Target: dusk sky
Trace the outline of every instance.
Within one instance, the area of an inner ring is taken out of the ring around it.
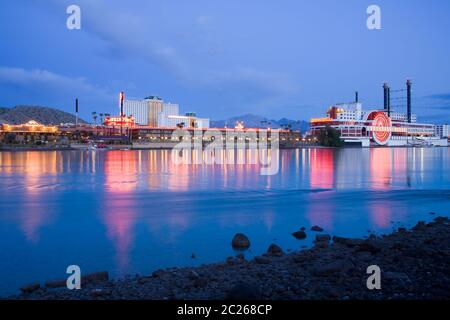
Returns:
[[[31,105],[45,105],[72,112],[75,97],[79,97],[82,117],[89,120],[91,111],[118,114],[118,93],[124,90],[128,98],[142,98],[149,95],[160,95],[165,101],[179,103],[182,112],[195,111],[199,116],[220,119],[251,113],[277,119],[283,117],[306,120],[313,116],[321,116],[330,104],[352,100],[357,89],[365,110],[382,107],[382,83],[388,81],[393,89],[404,89],[407,77],[413,80],[413,112],[427,122],[450,122],[450,21],[447,17],[450,7],[448,0],[416,1],[347,0],[297,1],[234,1],[196,1],[37,0],[2,1],[0,7],[0,106]],[[66,26],[66,9],[71,3],[81,6],[81,30],[69,30]],[[368,30],[366,8],[373,3],[381,7],[381,30]],[[391,105],[405,104],[396,99]],[[404,111],[406,107],[400,106],[395,111]]]

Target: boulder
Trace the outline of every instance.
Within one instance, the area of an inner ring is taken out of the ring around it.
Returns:
[[[323,276],[330,275],[336,273],[345,273],[354,268],[354,265],[347,259],[343,259],[345,260],[338,260],[316,266],[315,270],[316,274]]]
[[[229,257],[226,258],[226,264],[231,265],[233,265],[235,261],[234,257],[229,256]]]
[[[325,230],[324,229],[316,225],[311,227],[311,231],[321,232]]]
[[[245,260],[245,257],[243,253],[240,253],[236,255],[236,258],[240,260]]]
[[[329,242],[327,241],[316,241],[314,244],[314,248],[317,249],[324,249],[329,247]]]
[[[354,247],[359,245],[365,240],[357,239],[346,238],[342,237],[335,236],[334,235],[332,239],[334,243],[337,243],[342,244],[349,247]]]
[[[89,274],[86,275],[81,277],[81,285],[86,284],[94,283],[105,282],[109,280],[109,276],[108,272],[104,271],[100,272],[97,272]]]
[[[284,253],[283,251],[279,246],[275,244],[271,244],[268,249],[267,251],[267,255],[270,256],[279,257],[283,255]]]
[[[443,224],[446,224],[450,222],[450,219],[447,217],[436,217],[434,220],[435,222]]]
[[[67,280],[51,280],[46,282],[45,285],[46,288],[59,288],[66,287],[67,285]]]
[[[261,291],[259,287],[253,284],[241,282],[237,284],[227,293],[225,300],[257,300],[261,299]]]
[[[232,247],[235,248],[241,249],[245,249],[250,247],[250,242],[247,236],[241,233],[238,233],[233,237],[232,242]]]
[[[305,232],[306,231],[301,230],[299,231],[297,231],[291,234],[295,237],[295,238],[301,240],[306,238],[307,236]]]
[[[257,256],[254,259],[255,263],[260,264],[268,264],[270,263],[270,259],[265,257]]]
[[[382,249],[381,245],[377,242],[373,240],[369,239],[370,240],[365,240],[360,244],[358,246],[357,251],[369,252],[373,254],[375,254],[381,251]]]
[[[420,221],[411,229],[416,230],[424,230],[427,226],[425,222],[424,221]]]
[[[315,239],[317,243],[318,242],[327,242],[331,240],[331,239],[330,235],[326,234],[317,234]]]
[[[28,285],[27,285],[20,288],[20,290],[24,293],[31,293],[41,288],[39,283],[33,283]]]

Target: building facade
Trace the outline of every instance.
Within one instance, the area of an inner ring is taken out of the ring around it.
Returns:
[[[443,138],[449,138],[450,136],[450,125],[446,124],[442,125],[435,125],[434,129],[435,131],[435,135],[440,137]]]
[[[135,123],[141,125],[148,125],[149,121],[149,105],[147,101],[145,100],[124,100],[124,111],[125,115],[131,115],[135,118]]]
[[[205,129],[209,128],[209,119],[203,118],[198,118],[193,116],[185,115],[186,116],[180,115],[168,115],[160,118],[159,127],[175,128],[176,127],[192,128]]]
[[[181,127],[180,126],[188,128],[209,128],[209,119],[203,118],[198,118],[195,113],[191,112],[184,115],[180,115],[180,109],[178,104],[172,103],[165,103],[160,97],[154,96],[149,96],[142,100],[124,100],[124,115],[133,117],[135,125],[154,127],[171,128]]]

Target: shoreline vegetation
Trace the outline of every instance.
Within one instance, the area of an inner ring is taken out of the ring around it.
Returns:
[[[207,300],[235,299],[300,300],[333,299],[345,300],[354,299],[385,300],[397,299],[404,300],[450,299],[450,219],[446,217],[438,217],[428,223],[420,221],[411,229],[400,228],[393,233],[381,236],[370,235],[367,239],[352,239],[329,235],[317,225],[310,230],[301,229],[292,235],[298,239],[306,237],[315,237],[313,248],[287,253],[275,244],[271,245],[266,253],[247,261],[244,250],[235,257],[229,257],[223,262],[202,265],[197,267],[177,267],[158,270],[147,276],[138,275],[116,280],[109,280],[108,272],[100,272],[82,277],[82,290],[68,290],[65,286],[66,280],[50,281],[42,288],[38,282],[21,288],[22,293],[6,299],[73,299],[77,300],[82,299],[149,299],[178,300],[194,299]],[[381,290],[367,288],[367,268],[372,265],[381,267]],[[242,234],[237,234],[232,242],[232,246],[244,248],[250,246],[251,239]]]

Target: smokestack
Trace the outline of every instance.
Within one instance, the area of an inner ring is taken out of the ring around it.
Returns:
[[[120,135],[122,135],[123,128],[123,118],[124,114],[123,109],[124,97],[124,93],[122,90],[120,93],[120,119],[121,117],[120,126]]]
[[[391,113],[391,105],[390,92],[390,88],[388,85],[387,92],[387,107],[388,117],[390,117]]]
[[[78,103],[78,99],[77,97],[75,102],[76,120],[76,125],[78,125],[78,114],[79,110]]]
[[[355,93],[355,102],[358,103],[359,101],[359,95],[357,90]]]
[[[390,88],[388,84],[386,83],[383,84],[384,100],[384,110],[387,111],[389,117],[390,115]]]
[[[411,123],[411,88],[412,84],[411,80],[408,79],[406,83],[407,87],[407,117],[408,123]]]

